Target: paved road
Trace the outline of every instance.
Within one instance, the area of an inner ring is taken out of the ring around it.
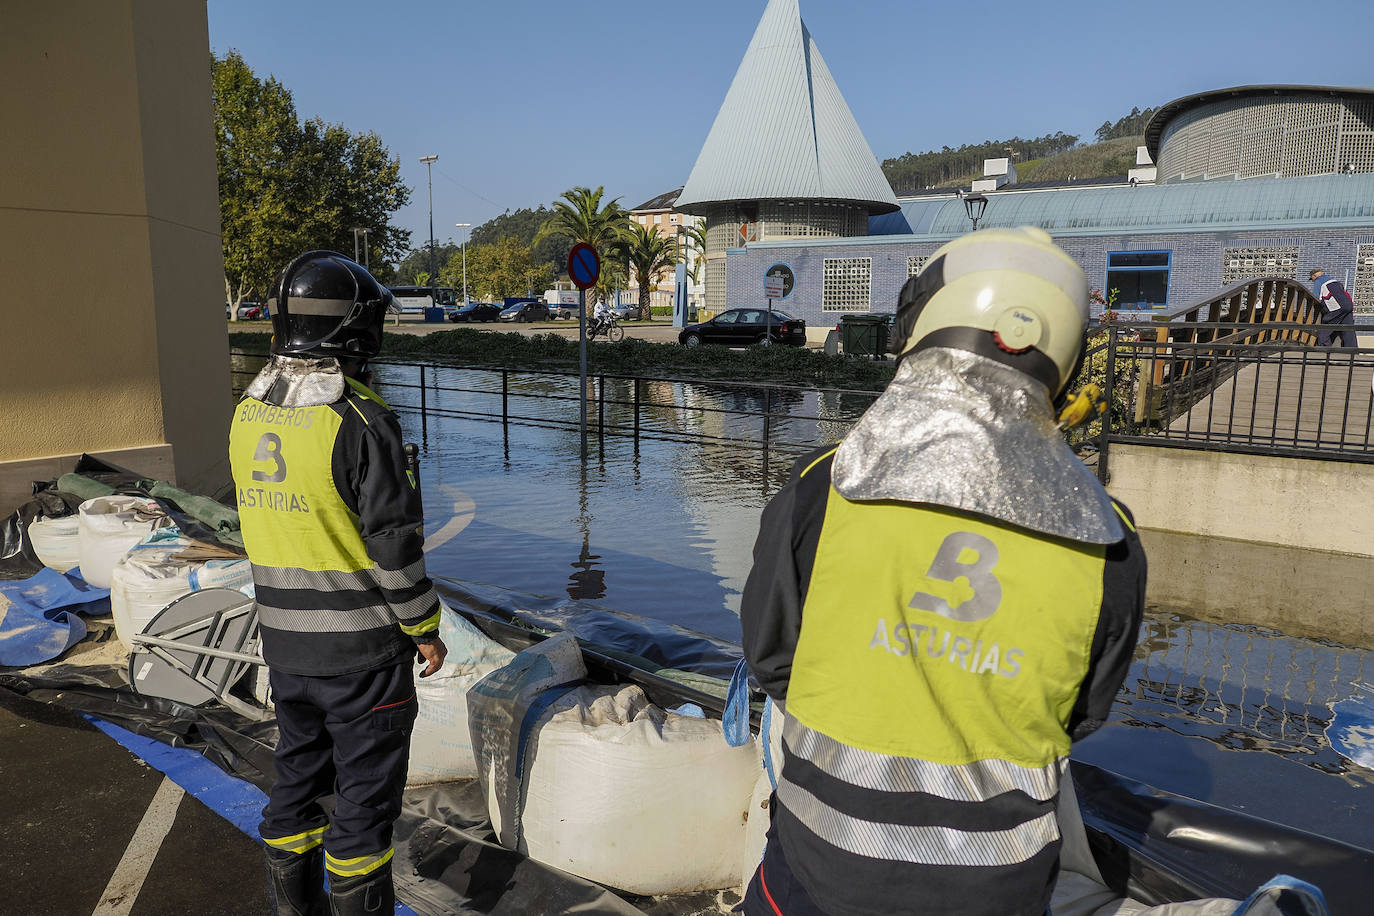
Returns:
[[[163,916],[170,913],[257,915],[267,910],[263,858],[257,843],[69,709],[30,700],[0,688],[0,744],[3,748],[3,791],[0,795],[0,876],[4,876],[1,911],[36,916]]]

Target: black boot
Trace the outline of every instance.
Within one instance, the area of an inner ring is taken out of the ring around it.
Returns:
[[[323,849],[318,847],[304,854],[296,854],[267,847],[266,851],[270,912],[274,916],[329,916],[323,880]]]
[[[390,914],[394,911],[395,903],[391,866],[390,861],[375,871],[364,875],[342,877],[331,873],[329,900],[332,916],[371,916],[375,914]]]

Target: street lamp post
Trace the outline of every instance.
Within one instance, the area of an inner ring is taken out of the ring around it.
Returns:
[[[967,215],[973,224],[973,231],[977,230],[979,220],[984,216],[988,203],[988,198],[981,194],[975,193],[962,196]]]
[[[464,305],[468,305],[468,295],[466,281],[466,268],[465,247],[468,234],[466,230],[470,229],[471,223],[457,223],[455,227],[465,230],[460,244],[462,253],[462,269],[463,299]]]
[[[427,165],[430,235],[430,264],[431,268],[430,275],[430,284],[431,290],[435,287],[437,271],[433,223],[432,186],[432,163],[438,160],[438,155],[429,155],[420,157],[419,161]]]
[[[358,262],[359,250],[358,236],[360,232],[363,236],[362,249],[362,253],[365,269],[370,270],[368,263],[369,259],[369,247],[368,240],[369,228],[354,228],[352,230],[354,237],[354,243],[355,251],[354,262]]]

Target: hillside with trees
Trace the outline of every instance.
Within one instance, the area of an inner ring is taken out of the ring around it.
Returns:
[[[882,168],[894,191],[900,195],[932,188],[967,187],[974,179],[982,176],[984,160],[1005,157],[1016,163],[1019,181],[1056,181],[1123,176],[1135,165],[1135,148],[1144,144],[1144,128],[1158,109],[1133,107],[1129,114],[1115,121],[1105,121],[1095,132],[1096,144],[1080,145],[1078,136],[1057,132],[1028,140],[1017,137],[918,153],[909,152],[883,162]]]

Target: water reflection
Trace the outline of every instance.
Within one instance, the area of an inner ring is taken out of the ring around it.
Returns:
[[[422,423],[416,366],[378,366],[376,389],[399,409],[404,432],[421,443],[427,530],[438,530],[462,513],[472,521],[428,559],[432,574],[543,596],[551,603],[581,601],[682,626],[739,644],[738,605],[762,508],[787,478],[792,460],[805,450],[835,441],[871,402],[870,396],[812,392],[766,393],[758,388],[612,379],[589,381],[590,457],[579,460],[577,377],[432,370]],[[1075,747],[1075,756],[1160,787],[1374,847],[1374,821],[1361,815],[1374,774],[1336,754],[1324,736],[1334,704],[1357,693],[1352,685],[1374,678],[1369,652],[1252,627],[1219,625],[1151,611],[1142,628],[1139,648],[1110,720],[1100,732]],[[237,356],[235,366],[250,374],[261,362]],[[769,449],[761,448],[766,423]]]

